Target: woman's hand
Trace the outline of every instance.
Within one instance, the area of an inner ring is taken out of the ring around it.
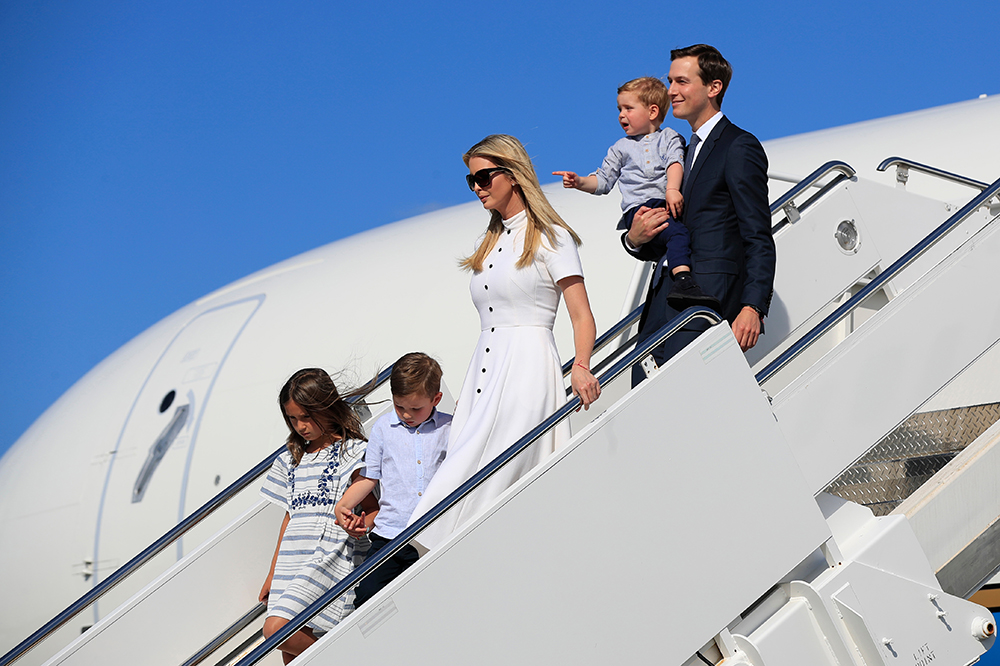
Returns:
[[[571,383],[573,394],[579,396],[585,410],[588,410],[591,403],[595,402],[600,396],[601,390],[598,379],[588,369],[577,363],[575,363],[572,369],[571,376]]]

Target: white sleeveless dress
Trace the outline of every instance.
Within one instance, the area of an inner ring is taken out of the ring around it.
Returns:
[[[566,402],[565,386],[552,330],[562,293],[556,283],[565,277],[584,276],[577,247],[569,233],[557,227],[557,246],[553,248],[545,237],[532,265],[519,270],[514,266],[522,254],[527,221],[524,211],[504,222],[505,231],[484,262],[482,271],[472,276],[470,290],[481,321],[481,334],[463,384],[452,424],[447,456],[432,479],[410,519],[412,523]],[[565,420],[424,532],[416,539],[424,548],[433,549],[459,527],[492,503],[502,492],[570,437],[569,422]]]

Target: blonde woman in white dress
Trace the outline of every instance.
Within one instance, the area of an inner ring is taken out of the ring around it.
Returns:
[[[560,298],[564,297],[573,327],[576,360],[571,373],[571,386],[586,408],[600,396],[600,385],[589,369],[596,331],[577,248],[581,240],[551,207],[540,187],[535,171],[522,144],[512,136],[492,134],[471,148],[463,158],[470,171],[466,181],[490,214],[489,226],[477,250],[460,265],[473,273],[469,290],[481,320],[481,334],[465,378],[453,421],[446,459],[429,484],[411,518],[413,522],[560,407],[566,399],[561,365],[552,330]],[[431,550],[569,438],[569,422],[565,420],[416,538],[420,545]]]

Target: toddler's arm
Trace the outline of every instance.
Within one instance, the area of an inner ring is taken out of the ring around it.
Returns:
[[[596,192],[598,185],[598,178],[594,175],[584,176],[580,176],[571,171],[553,171],[553,175],[562,176],[564,188],[571,188],[581,190],[593,194]]]
[[[682,213],[683,205],[683,197],[680,191],[683,175],[683,164],[675,162],[668,166],[667,171],[667,182],[665,196],[666,206],[673,218],[678,219]]]

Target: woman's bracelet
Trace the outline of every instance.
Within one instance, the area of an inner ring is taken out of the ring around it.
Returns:
[[[590,370],[586,365],[585,367],[582,363],[576,362],[573,364],[582,368],[587,371],[591,371]]]

